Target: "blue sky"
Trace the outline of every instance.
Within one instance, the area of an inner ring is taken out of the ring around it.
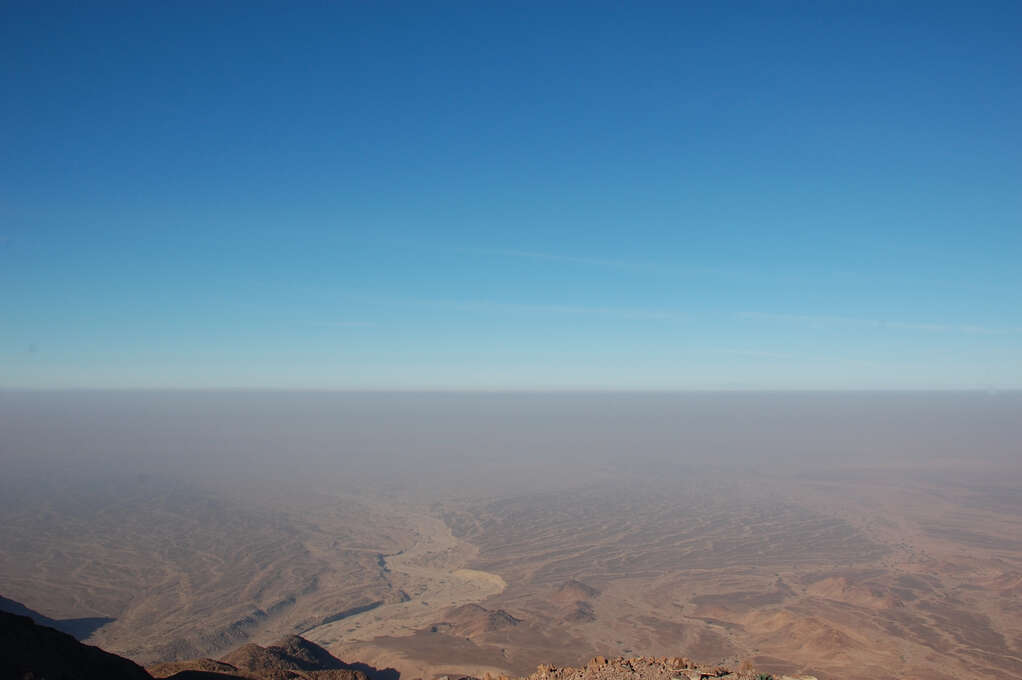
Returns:
[[[353,3],[5,3],[0,24],[0,142],[0,387],[217,387],[421,389],[779,389],[1022,388],[1022,4],[1005,3]]]

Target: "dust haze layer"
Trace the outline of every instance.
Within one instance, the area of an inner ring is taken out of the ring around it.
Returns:
[[[1022,672],[1022,498],[1019,489],[1022,397],[1019,393],[591,393],[557,394],[218,392],[80,392],[0,392],[0,492],[0,593],[52,618],[110,618],[88,640],[146,664],[219,654],[244,642],[264,643],[300,632],[343,658],[396,669],[410,678],[455,673],[528,673],[539,663],[576,664],[596,654],[688,655],[703,661],[750,659],[761,669],[848,678]]]

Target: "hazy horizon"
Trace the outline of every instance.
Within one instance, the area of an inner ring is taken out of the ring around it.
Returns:
[[[438,392],[114,390],[0,391],[0,452],[9,471],[48,470],[78,480],[89,470],[96,476],[161,473],[193,480],[222,477],[294,484],[341,480],[353,487],[474,486],[482,495],[513,478],[519,485],[574,468],[577,482],[628,468],[627,461],[642,462],[651,468],[734,466],[770,467],[777,475],[799,474],[815,468],[922,466],[941,461],[982,471],[989,463],[1009,470],[1019,466],[1017,442],[1022,440],[1022,392]]]
[[[80,619],[86,642],[137,661],[158,677],[217,665],[239,647],[301,635],[337,659],[372,672],[326,671],[342,680],[664,680],[682,677],[680,663],[586,665],[590,658],[688,658],[745,670],[729,677],[826,680],[1022,677],[1022,2],[6,2],[0,11],[0,608],[14,600],[48,621]],[[313,677],[242,647],[252,678]]]
[[[827,680],[924,677],[947,668],[1015,674],[1022,625],[1017,612],[1022,474],[1022,392],[513,393],[509,392],[89,391],[0,391],[0,595],[50,617],[98,620],[89,642],[147,664],[223,654],[246,641],[264,645],[294,632],[322,645],[335,655],[414,678],[494,674],[527,675],[540,663],[579,664],[596,655],[680,655],[736,667],[743,660],[774,674],[801,672]],[[502,612],[518,621],[513,630],[489,626]]]

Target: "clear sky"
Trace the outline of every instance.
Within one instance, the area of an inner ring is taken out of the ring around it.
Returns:
[[[4,2],[0,26],[0,387],[168,387],[577,389],[1022,388],[1022,6],[1020,2],[715,2],[628,3],[494,2],[48,3]]]

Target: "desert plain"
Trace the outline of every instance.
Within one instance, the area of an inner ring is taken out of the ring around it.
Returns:
[[[15,393],[0,394],[0,452],[5,468],[0,506],[0,594],[52,619],[92,621],[83,639],[144,664],[222,654],[245,642],[267,643],[286,634],[301,634],[348,662],[362,662],[382,679],[529,674],[540,664],[580,664],[595,656],[677,656],[826,679],[1022,677],[1022,394],[615,394]]]

